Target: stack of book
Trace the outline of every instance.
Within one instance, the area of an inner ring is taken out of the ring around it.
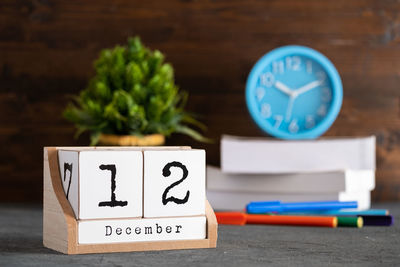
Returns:
[[[249,138],[229,136],[223,136],[221,142],[221,169],[211,166],[207,166],[207,197],[214,209],[219,210],[243,210],[248,202],[259,201],[279,200],[285,202],[310,201],[357,201],[359,210],[369,209],[371,192],[375,186],[375,137],[345,138],[329,138],[313,140],[287,141],[263,138]]]

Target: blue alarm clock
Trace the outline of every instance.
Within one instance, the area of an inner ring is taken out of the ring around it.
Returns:
[[[302,46],[285,46],[273,50],[265,55],[255,64],[248,77],[246,85],[246,101],[250,114],[259,127],[272,136],[284,139],[310,139],[319,137],[330,127],[336,118],[341,108],[343,95],[342,83],[338,72],[330,60],[316,50]]]

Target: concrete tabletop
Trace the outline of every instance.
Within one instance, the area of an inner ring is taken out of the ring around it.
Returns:
[[[176,251],[135,252],[123,253],[80,255],[65,255],[43,247],[42,242],[42,208],[38,206],[16,205],[0,205],[0,266],[69,266],[73,265],[102,266],[241,266],[302,266],[349,266],[400,266],[400,204],[375,204],[373,208],[382,208],[389,209],[391,214],[395,215],[395,225],[390,227],[365,227],[361,229],[347,228],[337,228],[289,227],[257,225],[239,226],[220,225],[217,249],[180,250]]]

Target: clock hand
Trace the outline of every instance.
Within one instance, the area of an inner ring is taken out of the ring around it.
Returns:
[[[293,92],[293,94],[297,97],[299,95],[304,93],[321,85],[322,83],[322,82],[317,80],[312,82],[311,82],[307,84],[306,85],[301,87]]]
[[[285,120],[287,123],[290,120],[293,107],[294,101],[296,99],[296,95],[291,95],[289,101],[286,113]]]
[[[274,82],[276,83],[274,84],[277,89],[282,92],[289,96],[292,96],[294,91],[293,91],[288,87],[284,84],[279,81],[276,81],[278,82]]]

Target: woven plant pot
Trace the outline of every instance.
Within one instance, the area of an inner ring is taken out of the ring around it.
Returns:
[[[116,146],[159,146],[164,144],[165,142],[165,136],[160,134],[154,134],[142,136],[124,135],[101,134],[99,138],[99,142],[101,145]]]

